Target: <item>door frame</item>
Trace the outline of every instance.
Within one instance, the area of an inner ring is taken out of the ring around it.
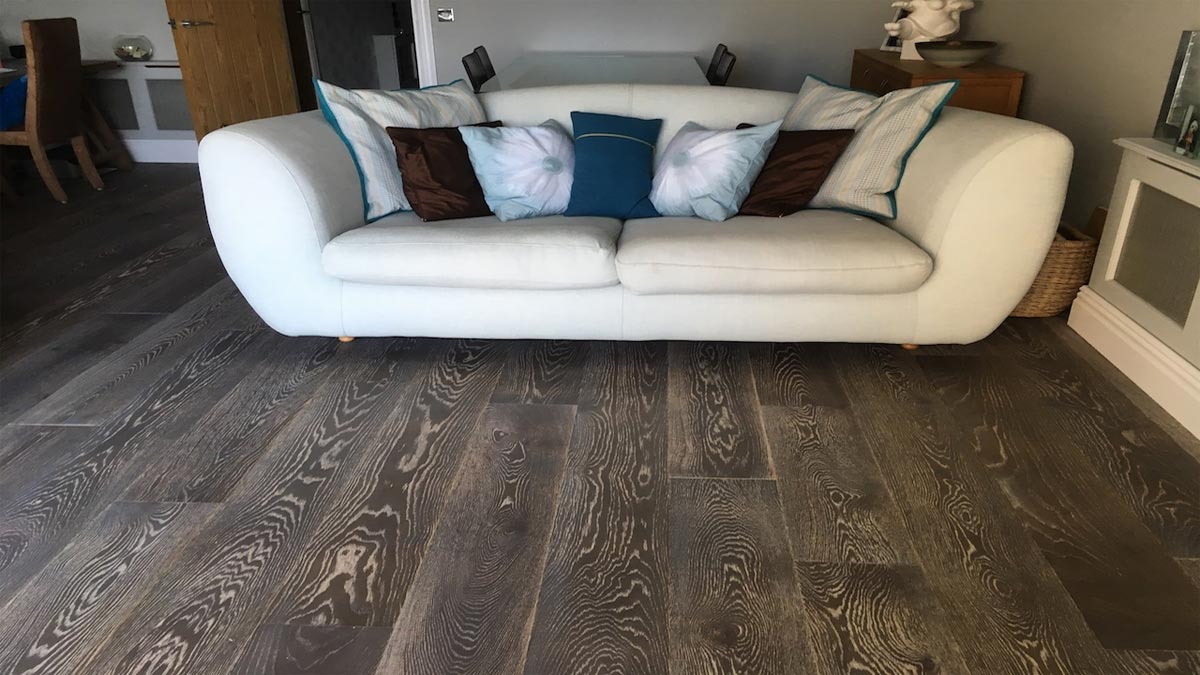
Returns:
[[[436,66],[432,17],[429,0],[409,0],[413,19],[414,41],[417,54],[417,63],[419,83],[422,88],[439,84]]]

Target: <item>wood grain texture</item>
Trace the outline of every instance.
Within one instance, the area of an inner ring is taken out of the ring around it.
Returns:
[[[989,343],[994,359],[1005,353],[1013,360],[1010,385],[1020,391],[1019,401],[1053,411],[1057,421],[1087,448],[1086,459],[1116,490],[1124,502],[1161,541],[1174,556],[1200,558],[1200,463],[1160,428],[1152,423],[1110,382],[1097,374],[1083,358],[1058,344],[1049,329],[1031,321],[1012,321],[1003,326]]]
[[[137,619],[124,623],[104,652],[84,665],[92,673],[222,673],[234,668],[243,641],[264,621],[268,599],[302,563],[295,555],[319,508],[342,482],[357,453],[375,441],[380,423],[395,406],[404,389],[395,384],[410,376],[413,362],[405,358],[413,347],[411,341],[378,341],[358,351],[341,378],[331,379],[274,444],[265,459],[242,481],[245,491],[216,514],[187,551],[186,563],[175,566],[131,614]]]
[[[272,623],[367,625],[391,625],[402,605],[465,454],[469,436],[493,391],[505,360],[503,343],[467,340],[442,343],[441,356],[431,362],[422,377],[414,379],[412,392],[389,418],[379,424],[378,439],[361,452],[354,473],[323,512],[301,555],[305,568],[289,587],[281,589],[273,603]]]
[[[672,342],[669,348],[670,376],[669,412],[669,462],[671,475],[702,477],[772,477],[773,471],[755,395],[748,353],[743,345],[705,342]]]
[[[594,342],[286,338],[268,331],[227,278],[212,284],[214,267],[195,168],[159,166],[104,176],[112,191],[74,190],[66,208],[39,191],[16,207],[0,203],[0,407],[13,423],[0,426],[0,556],[13,556],[0,573],[0,670],[100,675],[138,673],[365,675],[427,666],[447,672],[674,674],[711,671],[769,672],[800,647],[792,672],[1137,675],[1200,675],[1200,649],[1105,648],[1092,623],[1114,644],[1151,645],[1141,620],[1167,587],[1181,592],[1159,604],[1167,630],[1186,636],[1188,587],[1200,587],[1196,534],[1199,443],[1168,422],[1059,320],[1009,322],[976,345],[924,347],[914,354],[870,345],[776,344],[714,345],[729,360],[678,367],[667,354],[703,352],[699,346]],[[774,478],[668,478],[673,381],[703,381],[739,396],[724,415],[758,414]],[[523,429],[521,449],[485,432],[508,420]],[[400,665],[376,668],[390,638]],[[782,558],[794,576],[789,596],[785,577],[771,562]],[[550,436],[558,454],[532,450]],[[794,623],[777,619],[791,601]],[[795,627],[798,640],[774,638]]]
[[[969,670],[985,673],[1072,672],[1102,672],[1085,627],[1063,621],[1063,616],[1074,616],[1073,604],[1045,563],[1029,553],[1034,549],[1005,500],[985,478],[982,470],[944,411],[936,406],[936,395],[915,364],[894,348],[841,346],[831,349],[834,359],[842,365],[841,380],[848,396],[855,401],[855,415],[884,478],[900,508],[915,551],[921,552],[923,569],[947,615],[949,630],[964,648],[963,656]]]
[[[670,488],[671,512],[670,642],[671,672],[694,674],[795,674],[809,670],[798,604],[798,596],[778,496],[773,482],[758,480],[672,479]]]
[[[493,402],[500,403],[549,404],[565,404],[572,405],[576,403],[590,344],[582,341],[523,341],[514,344],[499,383],[493,395]]]
[[[763,413],[778,473],[779,491],[787,521],[793,554],[801,561],[890,563],[915,560],[899,511],[852,416],[845,410],[815,406],[795,408],[764,407]]]
[[[221,502],[270,445],[272,441],[326,379],[340,360],[337,342],[326,339],[292,340],[278,336],[270,336],[263,362],[251,364],[245,378],[239,382],[175,444],[177,452],[157,456],[143,469],[139,480],[128,486],[121,498],[133,501]]]
[[[837,367],[831,359],[826,345],[805,343],[758,343],[747,346],[758,399],[763,406],[782,406],[796,408],[806,408],[812,406],[843,409],[850,406],[837,376]]]
[[[60,389],[84,370],[136,337],[163,317],[153,314],[127,315],[106,315],[96,317],[80,330],[61,335],[16,361],[0,368],[0,423],[10,422]]]
[[[185,358],[200,344],[225,330],[247,329],[250,325],[238,311],[244,303],[230,283],[213,286],[175,313],[164,318],[137,338],[78,375],[60,389],[15,419],[20,424],[100,424],[133,399],[177,360]]]
[[[82,525],[113,490],[113,475],[122,470],[134,470],[133,459],[145,446],[155,428],[197,414],[188,410],[193,398],[203,399],[207,387],[219,378],[230,374],[225,368],[256,334],[230,331],[218,335],[145,388],[107,424],[99,429],[76,450],[58,463],[53,472],[20,493],[21,502],[6,510],[0,521],[0,602],[8,598],[20,577],[16,570],[35,571]]]
[[[379,667],[379,672],[439,675],[446,673],[473,673],[496,675],[521,672],[560,480],[573,425],[575,409],[569,406],[496,405],[488,409],[480,421],[468,447],[469,452],[440,523],[423,558]]]
[[[392,629],[385,627],[269,625],[257,628],[233,671],[239,675],[372,675]]]
[[[922,675],[968,673],[957,643],[951,636],[945,615],[927,585],[920,569],[909,565],[869,564],[846,562],[797,562],[796,573],[801,590],[809,641],[815,656],[816,672],[826,675],[869,673],[888,673]]]
[[[611,672],[660,675],[668,669],[668,515],[666,465],[666,346],[661,343],[597,343],[591,351],[554,526],[525,668],[527,675]]]
[[[966,434],[1004,459],[1003,465],[991,464],[989,470],[996,475],[1014,509],[1019,513],[1046,561],[1051,565],[1102,644],[1109,648],[1136,649],[1200,649],[1200,593],[1149,530],[1128,510],[1114,489],[1093,471],[1077,436],[1051,420],[1018,414],[1022,393],[1006,376],[1007,370],[972,357],[927,357],[918,361]]]
[[[117,503],[109,507],[0,609],[0,673],[81,673],[79,666],[86,654],[103,645],[129,609],[150,587],[154,579],[170,564],[194,529],[201,527],[216,508],[212,505],[154,504]]]

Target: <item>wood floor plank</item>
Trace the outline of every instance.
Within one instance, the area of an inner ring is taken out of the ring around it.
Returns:
[[[434,534],[409,591],[379,667],[379,672],[441,675],[445,673],[520,674],[549,537],[555,503],[575,416],[574,406],[502,405],[491,406],[481,419],[468,446],[469,453],[448,502],[447,512]]]
[[[67,230],[54,244],[57,256],[31,255],[25,247],[2,249],[4,265],[2,274],[5,290],[0,302],[7,323],[14,328],[52,308],[64,306],[71,298],[83,295],[96,279],[107,277],[131,260],[135,260],[183,235],[192,234],[191,240],[201,242],[208,238],[204,212],[198,203],[200,195],[199,185],[195,183],[157,199],[149,201],[132,214],[121,213],[88,228]],[[165,219],[159,209],[166,201],[181,201],[189,205]]]
[[[100,510],[137,471],[137,455],[144,451],[153,431],[162,425],[185,424],[199,417],[211,405],[209,385],[231,375],[227,368],[258,334],[229,330],[218,335],[168,370],[147,386],[107,424],[96,429],[82,445],[56,462],[53,471],[21,492],[20,502],[5,510],[0,521],[0,603],[11,596],[19,579],[36,571],[93,515]]]
[[[667,389],[666,346],[661,343],[605,343],[594,345],[589,358],[551,540],[525,668],[526,675],[619,672],[629,674],[663,675],[668,670],[668,555],[669,522],[666,447]]]
[[[893,348],[848,346],[832,347],[832,358],[842,366],[841,379],[848,396],[855,401],[854,413],[885,480],[903,514],[907,531],[927,578],[947,616],[948,629],[960,645],[969,671],[992,674],[1039,672],[1087,673],[1104,671],[1089,630],[1071,620],[1077,617],[1075,606],[1043,560],[1029,553],[1035,549],[1019,522],[945,412],[937,407],[937,396],[917,366]]]
[[[431,536],[447,502],[450,488],[467,452],[470,436],[498,381],[505,355],[503,343],[471,340],[447,342],[395,414],[379,425],[379,441],[364,452],[353,477],[320,513],[315,529],[299,556],[305,564],[288,587],[280,589],[273,602],[269,622],[295,624],[392,625],[400,611]]]
[[[748,352],[744,345],[712,342],[672,342],[669,347],[670,377],[669,413],[669,460],[671,475],[698,477],[774,477],[755,393]]]
[[[780,493],[794,555],[801,561],[890,563],[915,561],[899,511],[851,414],[847,410],[811,405],[803,407],[763,407],[763,413],[777,471]]]
[[[101,650],[130,607],[148,590],[153,580],[171,563],[183,545],[215,511],[214,505],[116,503],[106,509],[39,573],[31,577],[22,590],[0,609],[0,673],[82,673],[80,663],[87,654]]]
[[[207,340],[228,330],[236,330],[248,326],[239,311],[245,303],[229,284],[219,284],[206,291],[178,312],[163,318],[139,336],[77,376],[16,419],[20,424],[99,424],[108,421],[114,413],[140,394],[164,369],[186,357]]]
[[[811,343],[756,343],[748,346],[750,361],[758,398],[762,406],[780,406],[800,408],[816,405],[831,408],[847,408],[849,404],[837,376],[836,365],[829,359],[828,350],[824,345]]]
[[[586,341],[548,340],[524,341],[514,344],[500,381],[493,395],[493,403],[560,404],[572,405],[577,402],[580,384],[590,345]]]
[[[83,325],[80,330],[61,335],[19,360],[9,363],[0,369],[0,423],[10,422],[53,394],[93,364],[114,352],[162,319],[161,315],[146,314],[142,315],[101,315]]]
[[[48,458],[56,457],[81,444],[93,434],[94,428],[78,426],[33,426],[7,425],[0,428],[0,513],[11,504],[11,500],[29,484],[37,482],[37,477],[45,474],[53,464]]]
[[[810,671],[798,603],[798,594],[786,538],[779,535],[786,530],[774,482],[761,480],[682,479],[671,479],[670,672],[690,675],[740,673],[793,675]]]
[[[920,568],[908,565],[834,562],[796,562],[796,572],[801,590],[809,643],[813,649],[817,666],[814,672],[826,675],[869,673],[956,674],[969,672],[956,642],[948,629],[946,616],[926,583]]]
[[[139,298],[164,278],[170,278],[177,266],[211,251],[211,239],[206,232],[188,232],[80,287],[67,290],[51,305],[34,313],[22,320],[6,324],[2,344],[5,352],[0,355],[0,363],[6,363],[36,349],[41,344],[78,329],[99,314],[111,311],[110,307],[126,312],[138,305]],[[192,295],[204,290],[202,286],[190,291]]]
[[[1047,417],[1032,415],[1022,401],[1022,388],[1007,377],[1008,368],[973,357],[919,357],[918,361],[965,432],[992,457],[1003,457],[1003,463],[990,462],[989,471],[995,475],[1041,551],[1104,646],[1116,649],[1200,649],[1200,593],[1153,534],[1133,515],[1116,491],[1090,467],[1080,443],[1087,441]]]
[[[129,485],[121,498],[132,501],[222,502],[255,462],[260,458],[275,437],[330,375],[339,356],[357,347],[324,338],[295,339],[272,335],[265,338],[271,343],[261,362],[252,364],[245,377],[174,445],[175,452],[159,455],[145,466],[137,480]]]
[[[239,675],[372,675],[392,630],[387,627],[264,625],[255,632],[234,670]]]
[[[99,674],[156,673],[160,675],[231,672],[250,635],[263,622],[269,596],[285,584],[301,562],[295,556],[312,525],[313,515],[343,481],[358,452],[377,440],[378,425],[392,411],[404,389],[400,385],[421,359],[412,357],[413,341],[365,341],[353,354],[340,378],[328,380],[304,411],[295,418],[243,485],[254,498],[226,503],[197,536],[183,563],[174,567],[130,614],[137,619],[125,622],[104,651],[85,663],[86,672]]]
[[[1176,557],[1200,557],[1200,463],[1128,400],[1110,381],[1100,375],[1080,356],[1059,342],[1050,328],[1031,321],[1009,321],[989,341],[991,358],[1012,359],[1011,383],[1026,403],[1048,410],[1087,447],[1086,460],[1115,488],[1122,499]]]

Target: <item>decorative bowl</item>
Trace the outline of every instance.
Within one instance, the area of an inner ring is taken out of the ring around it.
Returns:
[[[986,57],[996,46],[996,42],[984,41],[961,41],[954,40],[942,42],[920,42],[915,45],[917,51],[924,60],[939,66],[950,68],[960,68],[972,65]]]
[[[147,61],[152,58],[154,51],[152,43],[143,35],[123,35],[117,37],[113,43],[113,52],[120,59],[126,61]]]

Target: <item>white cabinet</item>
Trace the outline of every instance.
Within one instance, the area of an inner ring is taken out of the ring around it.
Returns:
[[[1169,144],[1154,139],[1121,139],[1116,143],[1125,150],[1092,277],[1072,308],[1070,325],[1195,434],[1200,435],[1200,313],[1200,162],[1176,155]]]

